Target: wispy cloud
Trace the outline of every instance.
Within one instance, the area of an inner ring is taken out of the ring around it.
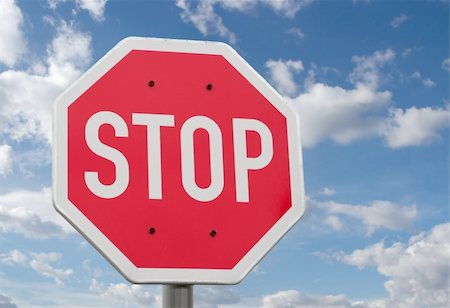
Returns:
[[[38,191],[18,190],[7,193],[0,196],[0,231],[7,232],[13,232],[21,234],[29,238],[39,238],[43,239],[56,236],[62,236],[67,233],[74,232],[74,230],[54,209],[52,205],[51,192],[50,187],[45,187]]]
[[[289,34],[297,38],[303,39],[304,37],[305,39],[305,35],[304,33],[300,28],[296,27],[294,27],[290,28],[287,32]]]
[[[450,73],[450,58],[445,58],[447,59],[444,59],[442,63],[442,67],[443,69],[449,71]]]
[[[262,308],[277,308],[300,307],[350,307],[352,306],[351,302],[347,299],[345,295],[337,295],[317,296],[313,296],[302,293],[296,290],[288,290],[284,291],[280,291],[273,294],[267,295],[262,298]]]
[[[77,8],[77,9],[81,9],[86,10],[94,21],[100,22],[105,19],[104,13],[106,4],[109,0],[73,0]],[[55,10],[62,3],[68,2],[68,0],[47,0],[48,5],[50,8]]]
[[[26,51],[26,41],[24,33],[22,29],[23,25],[23,15],[21,10],[16,4],[15,0],[0,0],[0,7],[2,8],[0,11],[0,33],[0,51],[0,62],[10,67],[14,66],[16,63]]]
[[[0,176],[6,176],[7,174],[11,172],[12,164],[12,158],[11,154],[12,152],[12,148],[10,145],[6,144],[2,144],[1,146],[0,144]]]
[[[222,307],[222,305],[229,305],[238,304],[241,300],[240,296],[232,289],[226,286],[204,286],[196,289],[195,299],[196,301],[196,307],[203,308],[215,308]]]
[[[64,280],[68,279],[74,272],[71,268],[64,269],[58,268],[53,267],[50,263],[55,262],[61,260],[62,254],[54,252],[49,253],[32,253],[32,258],[30,262],[30,265],[33,270],[42,275],[49,278],[52,278],[57,284],[62,285]]]
[[[388,201],[374,201],[367,205],[358,205],[338,203],[333,201],[329,201],[321,202],[312,200],[312,203],[325,211],[328,215],[324,222],[329,225],[335,230],[342,230],[342,223],[340,217],[352,218],[360,221],[365,226],[368,237],[370,236],[377,230],[383,228],[391,230],[407,230],[412,228],[412,223],[417,216],[416,206],[401,206]]]
[[[3,134],[14,140],[19,141],[33,138],[51,143],[52,104],[57,95],[82,73],[84,69],[91,60],[91,35],[79,31],[71,25],[61,21],[57,26],[57,34],[49,45],[46,59],[41,63],[35,65],[40,70],[30,71],[8,70],[0,73],[0,97],[4,98],[0,112],[0,128]]]
[[[393,64],[396,56],[393,50],[389,49],[375,52],[367,56],[353,56],[352,61],[355,65],[347,80],[355,86],[349,89],[338,86],[330,86],[324,83],[315,81],[315,75],[314,70],[309,70],[305,83],[305,90],[296,97],[287,96],[286,99],[299,113],[303,146],[312,147],[326,139],[345,145],[360,140],[371,138],[381,138],[389,148],[394,148],[429,145],[441,139],[441,133],[448,125],[449,108],[435,107],[412,107],[405,109],[396,108],[392,107],[392,92],[380,90],[386,82],[383,73],[385,67]],[[434,86],[434,82],[428,78],[422,78],[420,72],[415,72],[411,77],[420,80],[428,87]],[[289,83],[294,83],[292,72],[281,74]],[[282,86],[280,86],[281,92],[286,93]],[[294,90],[295,84],[289,87]],[[411,120],[415,123],[413,128]]]
[[[122,283],[111,283],[107,285],[92,278],[89,288],[90,291],[101,296],[103,298],[107,300],[116,306],[126,307],[133,306],[145,306],[147,307],[157,302],[156,301],[155,296],[148,291],[146,287],[139,285],[133,285]]]
[[[10,299],[7,295],[0,293],[0,307],[3,308],[17,308],[17,305],[13,302],[11,298]]]
[[[384,285],[389,294],[389,298],[381,301],[383,307],[415,307],[446,306],[450,297],[450,290],[448,286],[450,250],[450,240],[448,236],[450,232],[450,223],[435,226],[431,231],[411,237],[407,245],[398,242],[386,247],[384,243],[380,242],[362,249],[356,250],[349,254],[343,254],[337,258],[345,263],[363,269],[369,267],[375,267],[379,273],[389,278]]]
[[[0,254],[0,263],[5,264],[9,266],[14,266],[29,267],[39,274],[45,277],[53,279],[56,284],[62,285],[64,280],[66,280],[72,275],[74,271],[68,267],[67,269],[57,268],[50,264],[58,261],[62,258],[62,254],[57,252],[39,253],[25,253],[15,249],[7,253]]]
[[[259,5],[264,6],[270,9],[280,16],[288,18],[293,18],[300,10],[315,0],[250,0],[240,1],[218,0],[200,0],[196,1],[184,0],[177,0],[176,5],[182,10],[181,15],[184,22],[191,23],[205,36],[212,35],[217,35],[228,40],[232,44],[237,43],[237,35],[229,29],[225,24],[221,16],[215,11],[217,6],[228,11],[236,11],[242,13],[248,13],[255,9]]]
[[[387,144],[391,148],[399,148],[409,146],[418,146],[429,145],[437,141],[441,140],[442,136],[438,133],[448,127],[450,122],[450,110],[448,106],[446,108],[438,107],[439,108],[425,107],[421,108],[413,107],[404,110],[396,108],[391,109],[389,119],[385,122],[382,130],[381,131]]]
[[[303,64],[301,61],[287,60],[275,60],[269,59],[265,64],[265,66],[268,70],[270,79],[281,94],[289,96],[297,95],[298,87],[294,80],[294,76],[304,70]]]
[[[397,28],[399,27],[405,22],[409,19],[408,16],[402,13],[402,14],[399,15],[392,19],[391,23],[390,23],[393,28]]]

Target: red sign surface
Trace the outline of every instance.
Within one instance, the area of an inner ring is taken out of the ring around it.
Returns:
[[[57,100],[55,113],[54,198],[56,209],[99,249],[125,277],[134,282],[165,283],[235,283],[241,280],[264,255],[304,213],[304,194],[297,117],[276,92],[230,47],[222,43],[130,38],[121,42]]]

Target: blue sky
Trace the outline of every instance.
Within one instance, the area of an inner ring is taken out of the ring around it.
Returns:
[[[449,7],[449,1],[392,1],[236,0],[162,1],[50,0],[22,1],[0,0],[0,307],[160,307],[160,286],[132,286],[55,212],[51,203],[51,111],[55,97],[124,37],[137,36],[224,41],[232,46],[279,91],[299,115],[301,123],[307,203],[307,214],[239,285],[195,287],[195,302],[198,307],[403,307],[447,306],[450,297],[449,274],[450,243],[449,200]]]

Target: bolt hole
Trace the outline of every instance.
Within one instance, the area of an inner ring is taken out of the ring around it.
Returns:
[[[211,237],[215,237],[217,234],[216,230],[212,230],[211,229],[210,234]]]
[[[150,227],[152,228],[149,228],[148,232],[150,233],[148,234],[154,234],[156,231],[154,227]]]
[[[150,87],[154,87],[155,83],[153,80],[151,80],[148,82],[148,86]]]
[[[207,83],[206,89],[210,91],[211,89],[212,91],[213,85],[209,83],[208,85]]]

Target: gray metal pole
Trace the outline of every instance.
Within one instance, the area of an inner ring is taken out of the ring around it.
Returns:
[[[163,285],[162,298],[162,308],[193,308],[193,285]]]

